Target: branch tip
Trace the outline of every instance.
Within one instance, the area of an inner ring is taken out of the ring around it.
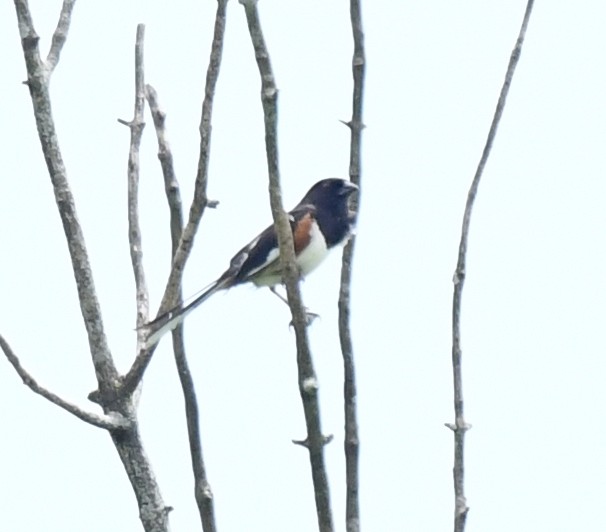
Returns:
[[[507,69],[484,147],[469,189],[465,205],[455,272],[453,278],[452,321],[452,349],[451,353],[452,365],[454,414],[456,422],[444,424],[454,432],[454,456],[453,477],[455,497],[455,517],[454,528],[455,532],[464,532],[467,513],[464,485],[465,433],[472,427],[464,422],[464,411],[461,340],[461,318],[462,298],[466,271],[467,249],[472,212],[479,185],[485,169],[505,106],[507,97],[519,58],[534,1],[528,0],[523,20]]]
[[[135,83],[133,120],[127,124],[130,129],[130,142],[127,166],[127,203],[128,239],[131,262],[135,285],[136,315],[137,328],[140,328],[149,319],[149,299],[143,263],[142,234],[139,218],[140,147],[145,124],[144,119],[145,97],[144,44],[145,28],[144,24],[138,24],[136,29],[135,46],[134,54],[135,58]],[[138,329],[137,334],[138,345],[143,343],[143,332]]]

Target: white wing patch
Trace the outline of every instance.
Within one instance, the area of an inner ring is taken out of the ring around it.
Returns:
[[[254,277],[255,274],[274,262],[279,259],[279,249],[274,247],[268,254],[264,263],[250,271],[247,277],[248,278]],[[278,272],[277,277],[275,275],[263,276],[257,279],[253,279],[253,283],[258,286],[272,286],[281,282],[281,276]]]
[[[297,256],[296,261],[302,275],[305,276],[315,269],[326,257],[329,251],[324,238],[316,222],[310,224],[310,241],[306,248]],[[264,264],[253,270],[249,273],[249,277],[253,277],[252,281],[257,286],[273,286],[282,283],[282,274],[279,265],[279,249],[275,248],[270,251]],[[255,274],[266,268],[258,277],[254,278]]]

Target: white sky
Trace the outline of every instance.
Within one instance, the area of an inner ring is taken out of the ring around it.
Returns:
[[[504,117],[480,189],[472,223],[463,313],[464,378],[467,420],[474,425],[467,437],[468,532],[606,531],[605,333],[606,306],[605,199],[606,94],[604,2],[588,0],[577,2],[537,2]],[[452,435],[442,424],[452,420],[450,349],[451,285],[465,196],[481,152],[526,1],[363,2],[367,57],[362,203],[352,299],[361,440],[361,510],[363,531],[452,530]],[[118,364],[126,370],[134,355],[134,294],[126,234],[126,170],[129,131],[115,119],[132,117],[135,24],[146,23],[146,76],[159,92],[184,196],[189,201],[198,155],[198,127],[215,1],[111,1],[77,3],[71,31],[52,84],[53,104],[61,145],[89,249],[110,344]],[[304,422],[296,382],[294,335],[288,328],[289,312],[267,292],[244,287],[214,297],[189,318],[186,329],[188,351],[200,401],[204,451],[221,531],[307,532],[316,528],[307,452],[289,442],[304,437]],[[64,239],[35,130],[13,4],[0,2],[1,135],[0,329],[31,373],[54,391],[92,410],[85,396],[96,387]],[[135,499],[109,437],[30,393],[6,362],[0,362],[0,426],[0,501],[4,530],[80,532],[140,530]],[[287,208],[317,179],[347,174],[349,134],[339,121],[351,117],[351,43],[348,2],[261,0],[260,11],[280,91],[280,162]],[[225,48],[215,107],[209,191],[221,208],[206,213],[185,278],[185,293],[192,294],[222,272],[233,252],[270,222],[258,76],[241,6],[234,0],[229,5]],[[176,531],[198,530],[180,389],[167,340],[162,342],[147,373],[140,409],[141,429]],[[323,429],[336,437],[326,450],[337,531],[344,531],[342,365],[335,325],[339,259],[336,255],[302,287],[306,305],[323,316],[309,331],[321,388]],[[142,149],[142,208],[145,261],[153,304],[157,308],[169,266],[168,220],[150,115]],[[39,0],[30,2],[45,52],[62,2]]]

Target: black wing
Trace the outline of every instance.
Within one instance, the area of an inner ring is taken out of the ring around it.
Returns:
[[[273,223],[263,231],[260,235],[245,246],[231,259],[229,268],[221,277],[221,279],[231,278],[230,287],[251,280],[258,274],[277,264],[279,260],[279,249],[277,235]],[[296,207],[288,213],[291,227],[294,236],[297,223],[307,216],[315,216],[315,209],[312,205],[304,204]]]

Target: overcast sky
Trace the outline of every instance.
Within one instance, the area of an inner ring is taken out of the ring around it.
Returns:
[[[606,431],[604,424],[606,357],[606,208],[605,4],[598,0],[536,3],[501,127],[479,191],[471,228],[462,330],[466,418],[474,426],[467,436],[468,532],[606,531]],[[352,322],[359,389],[362,530],[383,532],[452,530],[452,436],[443,423],[453,421],[450,349],[452,282],[464,203],[483,146],[526,1],[406,1],[362,2],[368,66],[363,147],[363,191],[352,291]],[[126,174],[129,131],[116,120],[132,118],[135,24],[146,23],[146,78],[159,92],[184,198],[189,202],[198,158],[200,108],[215,8],[213,1],[109,0],[76,4],[70,34],[52,81],[53,109],[65,162],[87,241],[110,344],[121,371],[128,369],[135,352],[135,307],[126,231]],[[204,450],[220,531],[308,532],[317,526],[307,453],[290,442],[305,436],[289,313],[268,291],[242,286],[212,298],[187,319],[186,342],[200,402]],[[0,143],[3,163],[0,181],[0,329],[27,368],[51,390],[93,411],[86,397],[96,385],[64,238],[36,132],[12,1],[0,3]],[[141,529],[134,495],[108,435],[78,420],[28,391],[6,361],[0,361],[0,504],[4,531],[128,532]],[[351,40],[348,1],[260,0],[259,9],[279,89],[280,164],[286,207],[293,206],[314,181],[348,174],[349,131],[338,121],[351,118]],[[221,205],[205,214],[184,280],[184,293],[192,294],[221,274],[232,254],[270,222],[259,79],[241,5],[229,3],[225,47],[214,112],[209,195]],[[176,532],[198,530],[181,393],[167,340],[162,342],[148,370],[140,406],[141,430]],[[302,285],[305,304],[322,316],[309,330],[320,386],[323,430],[336,438],[326,449],[336,529],[344,532],[342,364],[335,321],[340,259],[337,253]],[[141,202],[145,261],[153,308],[157,308],[170,266],[169,225],[150,114],[142,146]],[[45,54],[57,19],[60,0],[30,1]]]

